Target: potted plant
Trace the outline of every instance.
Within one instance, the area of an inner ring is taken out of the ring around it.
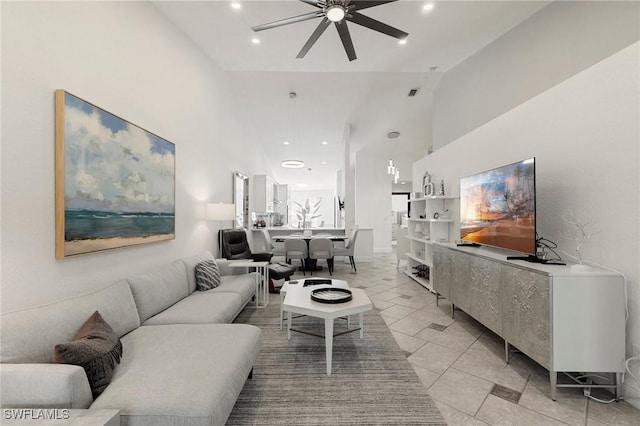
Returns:
[[[321,216],[322,215],[318,213],[322,199],[318,198],[312,208],[311,206],[309,198],[307,198],[304,205],[296,201],[294,202],[297,208],[296,215],[300,226],[306,229],[310,227],[312,220]]]

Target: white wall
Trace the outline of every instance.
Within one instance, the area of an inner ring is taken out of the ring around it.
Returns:
[[[638,40],[640,8],[639,2],[591,1],[561,1],[553,2],[500,38],[446,73],[440,81],[434,94],[433,147],[437,149],[579,72]]]
[[[640,85],[640,43],[635,43],[461,137],[414,164],[413,179],[416,192],[425,169],[431,172],[436,181],[444,179],[453,194],[459,195],[458,184],[460,177],[529,157],[536,156],[537,202],[538,235],[557,242],[562,250],[573,252],[575,244],[569,237],[572,227],[565,218],[570,211],[592,223],[597,232],[583,247],[583,258],[623,272],[627,279],[629,316],[627,327],[627,355],[632,356],[632,345],[640,345],[640,204]],[[636,395],[630,402],[639,407],[640,385],[629,380],[625,382],[627,395]],[[640,361],[633,364],[633,373],[640,377]],[[565,260],[572,260],[564,253]]]
[[[392,177],[386,173],[386,167],[389,159],[387,149],[381,149],[380,144],[372,143],[355,154],[356,160],[356,198],[356,224],[361,228],[373,228],[373,253],[387,253],[392,252],[391,237],[391,197]]]
[[[231,98],[226,75],[150,4],[141,2],[2,2],[2,208],[1,276],[2,312],[67,297],[78,292],[86,292],[131,274],[144,272],[175,259],[214,249],[218,225],[202,220],[206,201],[232,201],[232,171],[237,169],[249,174],[263,167],[260,154],[248,158],[242,153],[256,151],[241,142],[233,148],[225,140],[241,141],[238,121],[227,110]],[[176,240],[58,260],[54,256],[54,89],[64,89],[171,141],[176,144]]]

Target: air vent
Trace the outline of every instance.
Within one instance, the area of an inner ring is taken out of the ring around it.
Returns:
[[[411,97],[417,96],[415,95],[417,94],[419,89],[411,89],[409,92],[408,96]]]

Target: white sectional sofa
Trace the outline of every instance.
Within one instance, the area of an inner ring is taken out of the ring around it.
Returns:
[[[245,273],[233,275],[225,260],[218,260],[223,282],[218,288],[204,292],[196,291],[194,268],[200,261],[214,259],[210,252],[176,261],[159,270],[142,275],[126,278],[98,291],[40,307],[5,313],[0,317],[2,330],[0,352],[1,405],[5,408],[61,408],[120,409],[121,425],[190,425],[224,425],[244,384],[251,372],[261,346],[261,330],[254,326],[230,323],[255,295],[255,276]],[[70,341],[81,325],[97,310],[120,338],[123,349],[121,362],[116,368],[111,382],[94,401],[83,367],[53,363],[53,349],[56,344]]]

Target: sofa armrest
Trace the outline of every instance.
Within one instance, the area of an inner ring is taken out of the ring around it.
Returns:
[[[248,268],[242,267],[230,267],[229,264],[234,261],[224,258],[216,259],[216,262],[219,268],[221,276],[233,275],[248,274]]]
[[[84,409],[89,407],[93,401],[91,390],[84,368],[75,365],[61,364],[0,364],[0,381],[2,385],[0,391],[0,399],[2,407],[13,408],[53,408]]]

